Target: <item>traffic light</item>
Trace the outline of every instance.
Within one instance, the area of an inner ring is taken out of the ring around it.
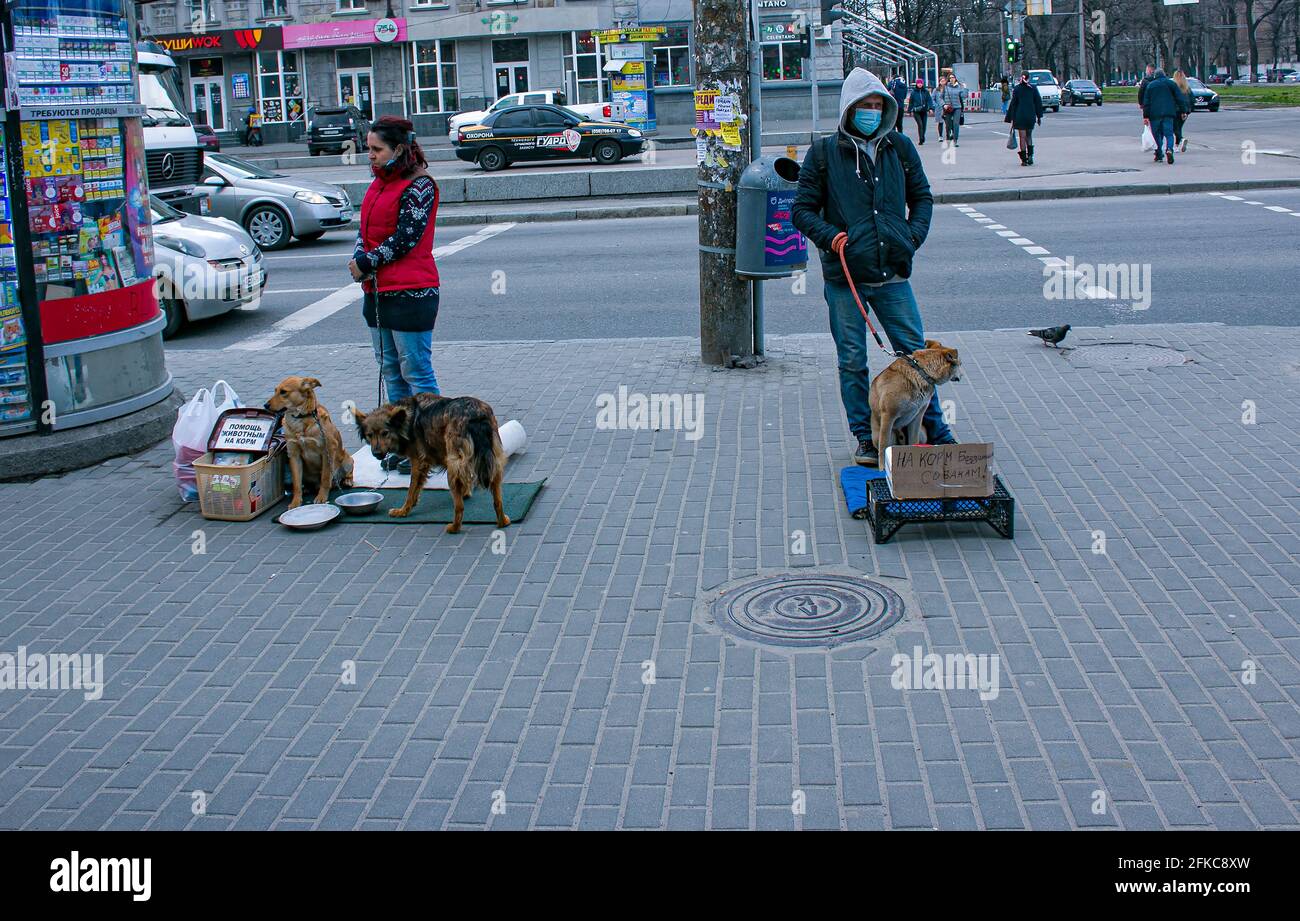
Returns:
[[[813,57],[812,42],[812,34],[811,27],[806,18],[801,15],[796,27],[798,30],[798,37],[797,52],[800,59],[810,59]]]
[[[1021,42],[1013,39],[1008,39],[1006,43],[1006,54],[1008,63],[1016,63],[1020,58]]]
[[[821,15],[820,22],[823,24],[828,24],[843,18],[845,14],[842,10],[833,10],[832,8],[840,4],[843,0],[821,0]]]

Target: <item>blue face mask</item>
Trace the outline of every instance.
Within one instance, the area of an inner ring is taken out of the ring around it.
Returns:
[[[881,110],[859,109],[853,112],[853,125],[865,136],[870,137],[881,124]]]

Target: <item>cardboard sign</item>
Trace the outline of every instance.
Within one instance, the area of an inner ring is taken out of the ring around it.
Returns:
[[[965,498],[984,498],[994,495],[994,484],[990,469],[993,455],[993,446],[990,442],[933,446],[892,446],[885,451],[885,471],[891,494],[900,499]]]
[[[226,418],[215,438],[213,450],[222,451],[262,451],[269,440],[275,425],[275,418]]]

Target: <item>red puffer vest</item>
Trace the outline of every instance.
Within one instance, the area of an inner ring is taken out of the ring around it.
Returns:
[[[433,244],[437,208],[440,192],[435,183],[435,200],[426,228],[416,247],[393,263],[381,266],[377,273],[378,291],[387,291],[432,288],[440,287],[439,276],[433,256]],[[377,177],[367,190],[361,208],[361,236],[366,252],[371,251],[394,233],[397,228],[401,196],[414,179],[427,174],[420,170],[408,178],[392,177]],[[375,282],[368,281],[362,284],[365,291],[375,291]]]

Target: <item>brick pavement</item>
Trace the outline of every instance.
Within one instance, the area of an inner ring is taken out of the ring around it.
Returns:
[[[296,535],[263,518],[248,524],[206,522],[175,498],[166,446],[39,483],[0,485],[0,651],[104,653],[108,686],[98,702],[77,691],[0,691],[0,828],[1285,828],[1300,822],[1300,466],[1300,360],[1292,330],[1189,325],[1075,330],[1069,343],[1133,338],[1186,350],[1193,363],[1148,371],[1085,370],[1016,331],[939,335],[962,350],[967,375],[950,389],[960,438],[998,442],[998,468],[1020,504],[1014,543],[971,525],[909,527],[880,547],[845,513],[836,473],[849,459],[831,344],[826,336],[772,338],[766,368],[720,373],[699,366],[693,340],[456,344],[435,354],[447,392],[477,394],[529,430],[529,451],[510,462],[509,479],[549,478],[527,521],[508,529],[505,555],[492,554],[489,527],[449,536],[434,528],[354,526]],[[851,568],[896,586],[910,602],[906,620],[869,644],[799,652],[732,641],[695,614],[695,600],[722,583],[760,571],[803,567]],[[330,405],[372,392],[373,360],[362,347],[317,346],[238,354],[171,351],[170,365],[186,391],[223,375],[251,402],[287,372],[316,373]],[[596,396],[624,386],[643,393],[705,393],[705,426],[698,442],[676,431],[603,431],[594,426]],[[999,655],[1001,693],[986,702],[973,690],[895,690],[889,657],[913,650]],[[1242,400],[1256,401],[1258,424],[1242,425]],[[806,554],[791,553],[793,531],[807,533]],[[191,553],[196,529],[206,534],[206,555]],[[1105,532],[1107,554],[1094,554],[1095,531]],[[347,661],[355,663],[355,685],[340,680]]]

